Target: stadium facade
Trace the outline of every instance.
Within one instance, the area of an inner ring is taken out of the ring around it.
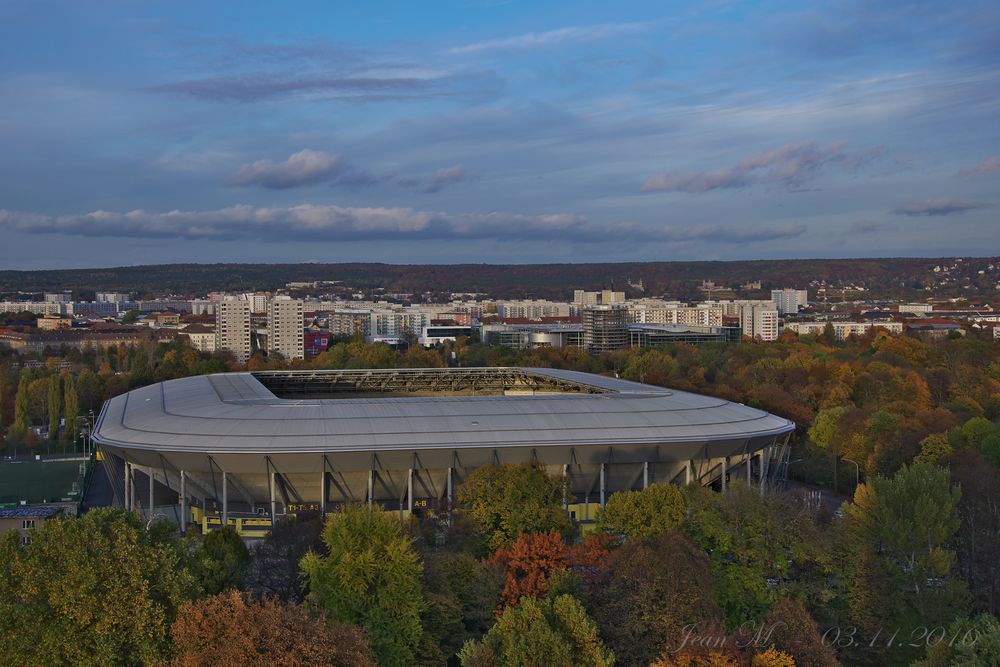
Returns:
[[[158,504],[172,508],[183,528],[193,517],[206,528],[250,519],[261,530],[286,513],[324,512],[341,502],[375,503],[402,512],[451,509],[455,487],[477,466],[534,461],[566,479],[564,504],[579,520],[591,519],[610,493],[661,483],[725,484],[734,477],[762,486],[783,468],[792,421],[735,402],[602,376],[563,370],[528,368],[423,369],[276,371],[207,375],[167,381],[134,390],[105,402],[93,434],[116,484],[117,503],[152,515]],[[136,489],[139,478],[149,491],[148,502]]]

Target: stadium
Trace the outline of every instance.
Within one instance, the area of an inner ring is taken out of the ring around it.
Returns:
[[[105,402],[93,434],[115,488],[116,502],[128,509],[171,514],[184,528],[193,520],[205,530],[232,524],[244,535],[262,534],[282,514],[323,513],[343,502],[372,503],[402,513],[451,510],[455,487],[472,471],[482,465],[534,461],[564,478],[564,506],[579,521],[591,521],[610,493],[661,483],[725,485],[732,478],[763,486],[787,465],[787,440],[796,425],[788,420],[748,406],[715,398],[586,373],[540,368],[445,368],[423,369],[280,371],[230,373],[182,378],[136,389]]]

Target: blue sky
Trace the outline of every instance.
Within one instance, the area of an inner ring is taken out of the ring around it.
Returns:
[[[990,1],[922,2],[518,2],[488,1],[401,3],[151,2],[7,0],[0,13],[0,267],[29,269],[191,261],[545,262],[985,254],[1000,254],[1000,5]]]

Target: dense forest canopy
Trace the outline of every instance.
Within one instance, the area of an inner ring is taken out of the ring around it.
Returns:
[[[995,296],[996,272],[984,269],[999,262],[992,259],[877,258],[873,259],[714,261],[522,265],[461,264],[445,265],[398,265],[371,263],[308,264],[180,264],[87,269],[21,271],[0,271],[0,292],[38,292],[71,289],[83,293],[109,290],[147,294],[158,293],[201,294],[209,290],[229,291],[274,290],[291,281],[338,281],[358,289],[383,288],[389,292],[422,293],[479,292],[502,298],[540,297],[566,300],[575,289],[627,288],[631,294],[640,294],[628,287],[628,282],[642,281],[646,294],[668,294],[678,297],[705,295],[696,289],[706,279],[724,287],[736,287],[749,281],[762,281],[762,289],[807,286],[814,281],[824,281],[834,286],[863,286],[870,297],[926,297],[925,287],[933,286],[935,295],[960,295],[971,298]],[[939,285],[933,268],[942,265],[956,265],[953,284]]]

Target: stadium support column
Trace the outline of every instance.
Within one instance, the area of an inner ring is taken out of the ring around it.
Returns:
[[[726,477],[728,472],[727,467],[728,461],[728,457],[723,457],[721,461],[721,489],[724,493],[726,490]]]
[[[224,470],[222,473],[222,527],[224,528],[228,526],[228,493],[227,474]]]
[[[129,483],[129,511],[135,511],[136,501],[135,478],[133,465],[129,462],[127,471]]]
[[[764,494],[767,475],[767,454],[768,446],[759,450],[759,469],[760,489],[762,494]]]
[[[747,486],[752,488],[751,472],[752,464],[751,466],[752,459],[752,455],[748,452],[745,457],[746,473],[746,478]]]
[[[155,479],[152,467],[147,467],[146,469],[149,486],[149,495],[148,516],[147,518],[151,520],[153,516],[154,502],[154,497]]]
[[[130,496],[130,486],[129,463],[125,460],[124,467],[124,478],[123,501],[123,506],[126,512],[131,510],[129,502]]]
[[[643,466],[643,489],[647,489],[649,485],[649,463],[644,461]]]
[[[374,468],[369,470],[368,484],[367,495],[367,499],[369,511],[371,511],[373,504],[374,484],[375,472]]]
[[[272,470],[268,472],[268,483],[269,497],[271,521],[272,528],[274,527],[276,520],[276,511],[275,488],[275,474]]]
[[[692,461],[688,460],[685,464],[685,484],[690,485],[692,481]]]
[[[567,497],[568,491],[567,487],[568,483],[568,464],[563,464],[562,469],[562,506],[564,511],[568,511],[568,499]]]
[[[449,466],[447,474],[446,486],[447,500],[447,519],[449,527],[452,525],[453,491],[453,482],[454,468]]]
[[[321,486],[320,490],[321,494],[321,498],[320,509],[321,517],[325,517],[327,509],[328,488],[327,483],[327,473],[325,459],[321,476]]]
[[[410,516],[412,516],[413,510],[413,487],[414,469],[409,467],[407,477],[407,510]]]
[[[181,469],[180,474],[180,523],[181,533],[185,535],[187,528],[187,509],[186,486],[186,477],[185,472]]]
[[[600,467],[600,502],[599,507],[603,510],[605,506],[606,496],[606,491],[605,476],[606,464],[601,462]]]

